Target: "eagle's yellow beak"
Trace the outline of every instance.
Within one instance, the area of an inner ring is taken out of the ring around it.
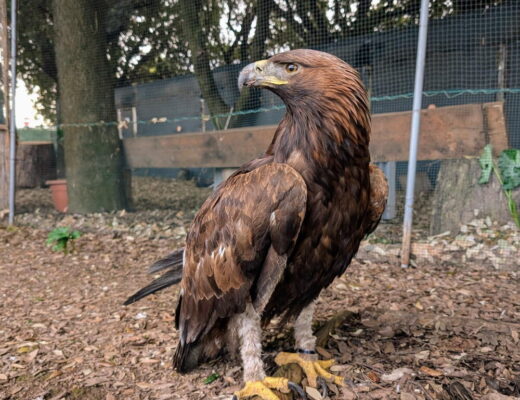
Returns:
[[[272,87],[286,84],[289,82],[279,76],[280,70],[268,60],[261,60],[250,64],[243,68],[239,76],[238,81],[239,91],[245,86],[252,87]]]

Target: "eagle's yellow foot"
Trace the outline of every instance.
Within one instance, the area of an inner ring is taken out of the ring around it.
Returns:
[[[297,364],[301,367],[305,374],[308,382],[311,387],[316,388],[317,386],[317,380],[319,376],[330,382],[333,382],[338,385],[343,386],[344,384],[344,378],[332,374],[326,370],[335,364],[335,360],[314,360],[306,359],[304,355],[296,353],[289,353],[281,352],[276,356],[275,361],[277,365]]]
[[[260,381],[252,381],[246,382],[244,388],[234,394],[233,400],[238,400],[247,398],[257,396],[264,400],[280,400],[278,396],[272,390],[276,390],[283,393],[289,393],[291,389],[299,394],[302,398],[306,398],[305,394],[302,388],[285,378],[271,377],[267,377]]]

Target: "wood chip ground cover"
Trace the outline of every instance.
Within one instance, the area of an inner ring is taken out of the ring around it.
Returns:
[[[33,212],[20,216],[19,228],[0,228],[0,399],[227,399],[241,384],[240,362],[234,360],[218,360],[187,375],[179,375],[171,370],[171,360],[177,337],[173,324],[176,288],[127,307],[120,306],[125,298],[150,280],[145,267],[182,243],[194,212],[208,193],[207,189],[176,183],[181,201],[155,181],[148,193],[160,192],[156,199],[136,196],[137,212],[80,216],[60,216],[47,209],[44,201],[32,198],[29,190],[25,201]],[[398,245],[392,236],[397,226],[387,223],[365,244],[349,269],[319,299],[316,320],[322,324],[340,311],[349,310],[351,317],[331,334],[327,346],[319,353],[339,360],[333,371],[347,378],[345,389],[329,385],[329,396],[334,399],[506,399],[520,396],[520,268],[512,255],[503,255],[503,264],[479,255],[488,251],[502,258],[496,247],[516,249],[518,231],[477,220],[460,235],[471,236],[480,248],[467,256],[468,240],[447,235],[433,238],[421,237],[424,246],[416,260],[417,267],[404,270],[398,267]],[[85,232],[77,241],[75,253],[67,255],[52,252],[44,243],[48,232],[60,223]],[[270,325],[265,335],[266,365],[274,371],[273,356],[280,351],[293,349],[290,329],[279,330]],[[176,206],[166,207],[161,202],[165,198]],[[507,240],[508,246],[496,245],[499,240]],[[42,205],[38,213],[34,213],[34,204]]]

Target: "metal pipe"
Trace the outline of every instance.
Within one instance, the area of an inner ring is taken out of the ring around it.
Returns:
[[[9,179],[9,213],[8,222],[11,226],[14,222],[15,202],[15,167],[16,145],[16,131],[15,108],[16,80],[16,9],[17,7],[16,0],[11,0],[11,101],[10,124],[10,156]]]
[[[410,260],[411,235],[413,216],[414,194],[417,157],[419,138],[424,74],[426,50],[429,4],[429,0],[421,0],[419,34],[418,40],[413,105],[411,130],[406,192],[406,197],[404,213],[402,246],[401,257],[401,267],[407,268]]]

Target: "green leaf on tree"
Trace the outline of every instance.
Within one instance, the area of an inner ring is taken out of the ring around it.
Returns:
[[[503,181],[503,185],[504,189],[512,190],[520,186],[520,150],[516,149],[508,149],[503,151],[500,155],[498,160],[498,164]]]
[[[483,184],[488,183],[493,169],[492,150],[491,145],[486,145],[484,148],[482,153],[479,159],[481,170],[481,175],[478,183]]]

